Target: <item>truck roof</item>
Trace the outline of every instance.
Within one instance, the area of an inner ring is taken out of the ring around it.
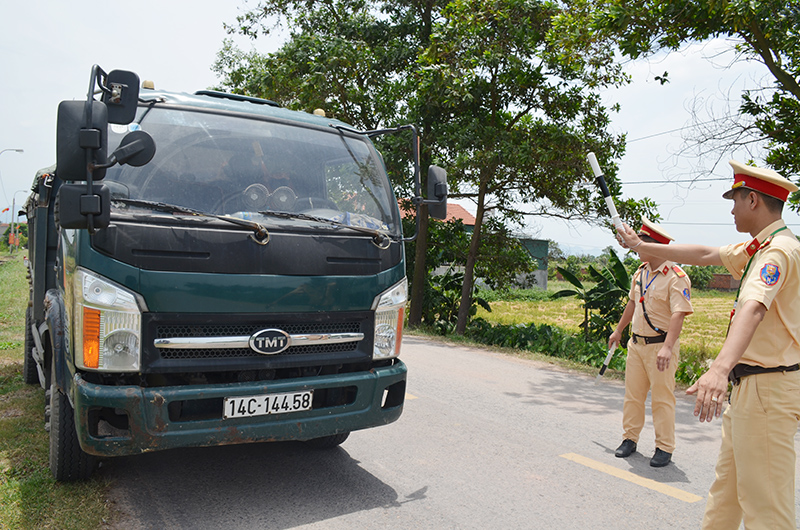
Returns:
[[[352,127],[342,121],[301,111],[291,110],[280,106],[273,101],[234,94],[207,90],[199,91],[193,94],[182,92],[173,92],[145,89],[140,92],[139,98],[144,101],[161,100],[169,104],[262,116],[282,119],[292,121],[298,121],[325,127],[332,125]]]

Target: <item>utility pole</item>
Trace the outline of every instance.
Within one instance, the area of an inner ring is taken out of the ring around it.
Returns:
[[[26,193],[26,190],[16,190],[12,198],[12,211],[10,232],[9,251],[13,254],[14,250],[19,250],[19,222],[18,215],[15,203],[16,195],[18,193]],[[16,216],[16,223],[15,220],[15,214]]]

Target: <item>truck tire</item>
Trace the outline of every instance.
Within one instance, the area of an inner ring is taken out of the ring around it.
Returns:
[[[23,370],[23,379],[25,383],[30,385],[39,384],[38,369],[37,371],[36,363],[32,355],[32,351],[35,345],[31,328],[32,318],[32,309],[28,307],[25,320],[25,330]]]
[[[97,461],[95,457],[84,452],[80,446],[75,425],[74,411],[67,397],[57,386],[55,382],[55,368],[51,369],[49,433],[50,438],[49,453],[49,462],[51,473],[57,482],[70,482],[88,479],[96,467]]]
[[[318,449],[328,449],[337,447],[343,443],[349,436],[350,432],[348,432],[326,436],[309,440],[305,442],[308,446]]]

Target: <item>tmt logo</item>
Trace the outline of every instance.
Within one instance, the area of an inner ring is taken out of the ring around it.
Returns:
[[[259,353],[267,355],[271,355],[280,353],[287,349],[291,344],[291,338],[287,333],[281,330],[272,328],[258,331],[252,335],[249,340],[249,345],[251,349]]]

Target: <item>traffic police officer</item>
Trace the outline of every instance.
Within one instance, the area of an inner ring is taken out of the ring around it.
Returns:
[[[752,241],[715,248],[699,245],[656,245],[642,242],[629,227],[623,226],[619,233],[625,246],[655,253],[664,258],[699,265],[723,265],[742,283],[731,316],[728,334],[719,354],[709,369],[686,393],[696,394],[695,414],[702,421],[710,421],[721,414],[729,380],[734,385],[722,421],[722,442],[716,470],[716,478],[710,489],[702,528],[715,530],[738,529],[743,519],[746,529],[795,529],[795,436],[800,415],[800,243],[782,220],[782,208],[790,193],[799,188],[774,171],[730,161],[734,171],[734,186],[722,196],[734,201],[732,212],[737,230],[752,235]]]
[[[669,463],[675,447],[675,374],[679,359],[679,337],[685,316],[692,313],[690,280],[683,270],[672,262],[657,258],[639,249],[639,257],[643,262],[634,275],[627,305],[615,330],[609,338],[609,347],[619,343],[624,329],[632,322],[631,337],[629,341],[625,375],[625,394],[623,406],[623,441],[614,454],[618,457],[629,457],[636,449],[640,434],[645,422],[645,402],[649,390],[651,394],[651,407],[656,438],[656,451],[649,464],[654,467],[663,467]],[[643,240],[664,246],[674,239],[660,227],[643,216],[639,237]]]

